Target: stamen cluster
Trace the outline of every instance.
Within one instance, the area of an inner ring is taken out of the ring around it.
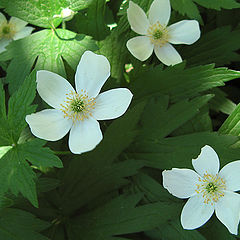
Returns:
[[[14,25],[9,23],[6,23],[1,26],[0,27],[0,40],[1,38],[12,39],[16,32]]]
[[[92,111],[96,102],[94,98],[89,98],[86,92],[86,91],[81,90],[82,93],[80,94],[77,93],[72,91],[71,92],[67,94],[66,101],[64,101],[64,104],[61,104],[61,110],[64,114],[64,118],[68,117],[70,120],[71,118],[74,123],[77,121],[82,121],[90,116],[92,116]]]
[[[208,204],[209,202],[212,205],[216,202],[222,197],[224,196],[224,191],[226,188],[226,184],[225,180],[217,175],[218,174],[214,175],[209,174],[206,172],[203,177],[204,178],[199,177],[199,184],[196,184],[197,188],[195,191],[199,194],[203,194],[202,195],[204,199],[204,203]]]
[[[151,41],[154,45],[157,45],[161,47],[166,43],[168,42],[168,32],[166,26],[161,25],[158,20],[155,24],[151,25],[148,29],[148,34],[147,34]]]

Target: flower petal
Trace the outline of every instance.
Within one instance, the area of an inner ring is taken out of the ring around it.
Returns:
[[[170,44],[169,43],[165,43],[164,46],[160,47],[158,46],[154,46],[154,51],[158,59],[163,63],[168,66],[170,65],[174,65],[179,63],[182,62],[182,58],[181,57],[174,47]]]
[[[96,101],[95,108],[93,112],[92,113],[94,118],[98,120],[102,120],[113,119],[119,117],[124,114],[128,107],[131,101],[133,95],[132,94],[127,88],[116,88],[118,89],[113,89],[102,93],[97,96]]]
[[[24,27],[21,31],[17,32],[16,33],[13,37],[14,40],[17,40],[25,37],[30,35],[34,29],[33,27]]]
[[[192,164],[194,168],[199,175],[203,176],[206,172],[213,175],[217,174],[219,170],[219,159],[217,154],[211,146],[205,145],[201,150],[201,152],[199,156],[195,159],[192,159]]]
[[[70,129],[72,125],[72,120],[65,118],[64,117],[62,112],[58,110],[54,109],[46,109],[39,112],[31,114],[26,116],[26,122],[28,123],[31,130],[32,134],[39,138],[44,139],[50,141],[56,141],[62,138],[67,134]]]
[[[142,35],[146,35],[147,33],[147,31],[150,25],[147,17],[145,13],[142,9],[142,8],[138,6],[138,5],[131,1],[129,3],[129,7],[127,10],[127,14],[128,20],[132,30],[137,33]]]
[[[181,223],[184,229],[186,229],[190,230],[198,228],[204,224],[209,220],[212,215],[214,211],[214,207],[213,205],[204,203],[204,201],[203,197],[199,194],[196,195],[188,199],[182,210],[181,217]]]
[[[71,85],[68,81],[59,75],[55,73],[53,73],[49,71],[43,70],[39,70],[41,71],[37,71],[37,80],[36,78],[37,84],[37,90],[42,99],[49,105],[57,109],[62,109],[61,104],[63,104],[66,99],[66,94],[71,92],[75,92],[74,88]]]
[[[69,147],[71,152],[75,154],[80,154],[84,152],[90,151],[96,147],[99,144],[103,137],[102,134],[99,124],[96,120],[92,118],[88,118],[83,121],[80,121],[73,125],[70,132],[69,141]]]
[[[81,90],[86,90],[90,98],[92,97],[96,97],[99,93],[106,80],[107,80],[110,75],[110,66],[109,62],[106,57],[102,55],[98,55],[90,51],[85,51],[81,58],[81,59],[78,65],[76,73],[75,78],[76,89],[78,93],[81,93]]]
[[[0,26],[7,23],[7,20],[5,16],[0,12]]]
[[[18,32],[22,30],[28,23],[25,21],[15,17],[11,17],[9,23],[14,25],[16,32]]]
[[[6,49],[5,47],[13,40],[9,39],[4,39],[6,38],[0,40],[0,53],[4,52]]]
[[[151,24],[155,24],[158,20],[160,24],[163,25],[167,26],[168,23],[170,18],[171,12],[171,8],[170,1],[168,0],[154,0],[150,7],[149,14],[149,20]]]
[[[219,175],[221,177],[226,181],[226,189],[228,190],[235,191],[239,191],[240,189],[240,160],[229,163],[229,164],[226,165],[220,170]]]
[[[137,36],[139,37],[135,37],[129,40],[128,40],[126,45],[128,49],[134,57],[135,57],[141,61],[144,61],[150,57],[153,51],[153,45],[150,40],[149,37],[145,36]]]
[[[238,226],[240,218],[240,195],[236,193],[232,192],[225,192],[225,193],[224,197],[220,198],[218,202],[216,203],[215,208],[217,218],[227,227],[230,233],[237,235],[238,230]]]
[[[163,186],[173,195],[179,198],[188,198],[196,194],[196,185],[198,182],[199,175],[194,171],[190,169],[180,169],[174,168],[171,170],[165,170],[162,172],[163,178]]]
[[[171,25],[167,28],[169,36],[168,41],[173,44],[192,44],[197,41],[200,37],[200,32],[199,23],[195,20],[184,20],[182,21],[181,21]]]

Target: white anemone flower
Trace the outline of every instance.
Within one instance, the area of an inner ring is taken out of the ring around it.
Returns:
[[[9,21],[8,22],[4,15],[0,12],[0,53],[6,50],[5,47],[13,40],[17,40],[25,37],[31,34],[34,29],[33,27],[27,27],[26,28],[27,22],[15,17],[11,17]]]
[[[167,27],[170,17],[171,12],[171,8],[169,0],[154,0],[150,7],[149,12],[149,17],[148,19],[145,13],[138,5],[131,1],[129,3],[129,7],[127,10],[127,14],[128,20],[132,30],[143,36],[138,36],[131,39],[127,41],[127,47],[133,56],[142,61],[144,61],[149,58],[152,54],[153,50],[160,61],[166,65],[174,65],[182,62],[182,58],[176,50],[171,44],[192,44],[199,39],[200,35],[199,23],[195,20],[183,20],[171,25]]]
[[[37,72],[37,91],[43,100],[54,109],[47,109],[26,116],[26,122],[29,124],[31,131],[36,137],[50,141],[56,141],[64,137],[70,130],[69,141],[69,147],[72,153],[79,154],[92,150],[103,138],[100,126],[97,120],[104,120],[113,119],[118,117],[125,113],[131,101],[133,94],[126,88],[118,88],[109,90],[99,94],[102,87],[110,75],[110,64],[105,56],[99,55],[87,50],[82,56],[76,71],[75,80],[76,91],[68,81],[57,74],[43,70]]]
[[[217,154],[211,146],[206,145],[201,149],[201,153],[197,158],[192,160],[192,164],[195,171],[188,169],[182,169],[174,168],[171,170],[167,170],[163,171],[163,186],[173,195],[179,198],[189,198],[182,210],[181,217],[181,223],[184,229],[195,229],[201,226],[207,222],[215,211],[217,218],[226,226],[230,233],[237,234],[240,217],[240,194],[234,192],[240,190],[240,160],[234,161],[226,165],[219,171],[219,159]]]

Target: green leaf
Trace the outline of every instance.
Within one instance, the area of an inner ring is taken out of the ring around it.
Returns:
[[[133,79],[130,78],[132,82],[132,89],[135,99],[141,99],[156,94],[164,94],[170,96],[170,102],[176,102],[187,98],[191,98],[199,95],[199,93],[213,88],[219,86],[223,86],[225,81],[229,81],[236,78],[239,78],[240,72],[232,70],[225,68],[214,68],[214,65],[210,65],[200,66],[184,69],[184,63],[171,67],[167,67],[164,71],[160,65],[154,68],[139,72]],[[147,84],[146,83],[146,79],[148,79]]]
[[[220,129],[219,128],[219,133],[224,134],[228,134],[236,136],[240,136],[240,105],[239,103],[231,114],[225,121],[222,125]]]
[[[48,238],[40,234],[39,232],[47,228],[49,225],[48,223],[37,218],[33,215],[25,211],[17,209],[9,209],[11,208],[7,209],[0,210],[0,239],[9,240],[25,240],[29,239],[40,240],[49,240]]]
[[[53,19],[53,15],[60,15],[62,8],[69,8],[74,11],[81,10],[88,7],[92,0],[53,0],[55,1],[49,0],[42,0],[38,1],[30,0],[14,0],[10,1],[4,1],[3,6],[5,7],[5,11],[10,15],[20,18],[34,25],[41,27],[49,28],[53,23],[56,27],[62,20],[58,18]]]
[[[97,48],[94,42],[88,37],[84,35],[77,35],[74,33],[67,30],[58,29],[55,34],[53,30],[43,30],[35,33],[23,39],[11,42],[6,52],[1,55],[3,59],[7,56],[12,59],[7,70],[7,80],[9,83],[10,94],[20,87],[25,77],[30,73],[35,61],[35,68],[38,70],[42,69],[51,71],[57,73],[65,78],[66,76],[63,59],[75,70],[84,51],[89,50],[96,50]]]
[[[26,78],[22,85],[17,92],[11,96],[8,102],[8,115],[6,118],[5,95],[1,83],[0,86],[0,108],[1,106],[0,115],[0,123],[1,121],[0,128],[0,145],[7,145],[11,146],[12,144],[16,144],[22,131],[26,126],[25,116],[33,112],[37,108],[31,104],[35,96],[36,82],[35,77],[36,73],[34,71],[30,76]]]
[[[201,65],[205,64],[214,63],[218,66],[221,66],[225,64],[229,64],[233,61],[240,61],[240,55],[236,52],[240,48],[238,40],[240,37],[240,30],[232,31],[230,26],[223,26],[225,27],[220,27],[213,30],[203,35],[197,42],[190,46],[186,47],[182,53],[182,57],[187,60],[187,65]]]
[[[228,114],[228,115],[232,113],[236,107],[236,104],[231,101],[231,100],[227,98],[227,94],[223,91],[218,88],[213,88],[211,92],[215,95],[213,99],[210,100],[209,105],[210,103],[210,108],[216,111],[217,112],[221,111],[223,113]]]
[[[206,8],[218,10],[221,10],[221,8],[228,9],[239,8],[240,6],[239,2],[238,4],[235,0],[214,0],[210,1],[202,0],[171,0],[171,4],[174,10],[178,11],[180,14],[185,15],[185,13],[188,17],[196,19],[201,22],[202,22],[202,19],[199,12],[197,5],[198,4]]]
[[[98,240],[102,240],[114,235],[118,235],[143,231],[151,229],[159,225],[177,217],[179,213],[179,210],[182,204],[158,202],[135,207],[139,200],[140,200],[139,195],[127,196],[123,195],[114,199],[100,207],[71,221],[71,231],[74,236],[79,236],[80,232],[82,237],[87,240],[94,239]]]
[[[88,35],[93,36],[93,38],[99,41],[99,40],[103,40],[110,32],[110,30],[107,26],[104,19],[105,15],[106,1],[104,0],[94,0],[89,6],[87,12],[88,13],[79,13],[76,17],[75,29],[77,29],[79,33],[83,33]]]
[[[191,160],[196,158],[199,154],[201,149],[204,145],[208,145],[212,146],[217,153],[220,159],[221,165],[222,166],[234,160],[239,160],[240,150],[239,148],[233,148],[233,146],[239,139],[237,136],[221,135],[215,132],[201,132],[180,136],[167,138],[156,141],[147,141],[144,139],[136,143],[135,146],[134,152],[133,152],[127,156],[144,161],[144,164],[149,167],[161,169],[170,169],[174,167],[187,168],[192,168]]]
[[[154,140],[155,139],[160,139],[168,135],[182,125],[194,117],[198,113],[200,108],[204,106],[213,96],[211,95],[207,95],[199,97],[189,100],[184,100],[168,107],[168,100],[167,96],[158,98],[156,97],[151,100],[146,107],[141,121],[143,128],[139,137],[139,138],[150,139]]]

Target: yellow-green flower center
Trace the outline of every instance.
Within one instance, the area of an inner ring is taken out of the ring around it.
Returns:
[[[66,99],[62,105],[61,103],[61,107],[63,108],[59,109],[64,113],[64,118],[66,117],[70,119],[75,123],[75,122],[80,120],[81,121],[87,118],[89,118],[89,116],[92,116],[92,111],[94,108],[95,103],[96,103],[94,98],[89,98],[86,92],[82,90],[81,94],[79,94],[75,92],[71,92],[67,94]]]
[[[14,25],[10,23],[5,23],[1,25],[0,28],[0,40],[1,38],[12,39],[16,32],[15,29],[15,25]]]
[[[168,38],[169,38],[168,32],[166,26],[162,25],[157,21],[155,24],[153,24],[148,28],[147,35],[150,39],[150,40],[153,44],[161,47],[166,43],[168,42]]]
[[[226,189],[226,185],[225,180],[217,175],[218,174],[214,175],[208,174],[207,171],[201,179],[199,176],[198,182],[199,180],[199,184],[196,184],[196,189],[195,191],[199,194],[201,194],[204,199],[204,203],[208,204],[209,203],[214,204],[214,202],[217,202],[220,198],[224,196],[224,190]]]

